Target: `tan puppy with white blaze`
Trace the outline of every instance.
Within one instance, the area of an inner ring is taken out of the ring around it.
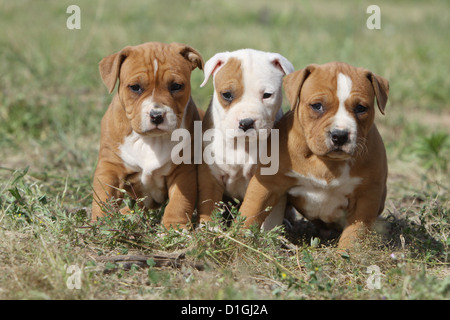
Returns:
[[[119,52],[103,59],[99,65],[100,73],[104,82],[110,93],[114,90],[117,79],[119,79],[119,88],[101,122],[101,138],[98,162],[93,181],[94,195],[92,206],[92,220],[103,216],[102,206],[109,199],[113,198],[119,200],[124,197],[120,189],[125,189],[130,196],[135,199],[144,198],[142,205],[146,208],[157,209],[169,199],[164,213],[163,224],[167,227],[173,226],[185,227],[192,217],[198,192],[194,187],[197,183],[197,174],[196,165],[184,163],[175,166],[171,158],[172,149],[177,142],[171,141],[171,135],[175,129],[182,128],[193,134],[195,121],[200,119],[197,109],[191,97],[190,74],[196,67],[203,69],[203,59],[195,49],[180,43],[165,44],[156,42],[150,42],[135,46],[126,47]]]
[[[225,195],[242,201],[249,181],[255,171],[257,162],[260,161],[262,145],[266,145],[268,135],[273,126],[278,112],[281,118],[282,88],[282,77],[294,71],[292,64],[280,54],[260,51],[251,49],[243,49],[235,51],[218,53],[206,62],[204,71],[205,79],[201,86],[205,85],[210,77],[213,76],[214,88],[213,96],[202,123],[203,137],[203,161],[199,166],[199,197],[197,210],[201,222],[209,221],[216,204],[222,200]]]
[[[264,209],[277,206],[280,199],[287,195],[289,201],[302,215],[324,227],[342,226],[343,230],[338,245],[341,249],[351,248],[354,241],[362,231],[370,228],[383,209],[386,195],[387,163],[385,149],[379,133],[374,123],[375,113],[374,101],[376,97],[379,110],[383,113],[387,102],[389,87],[387,80],[363,68],[357,68],[344,63],[335,62],[322,65],[311,65],[286,77],[284,81],[285,92],[291,104],[291,111],[285,114],[275,127],[280,130],[280,169],[275,176],[264,176],[257,173],[250,182],[240,211],[246,219],[245,225],[262,224],[269,213]],[[271,219],[281,221],[284,214],[284,207],[279,206],[270,213]]]

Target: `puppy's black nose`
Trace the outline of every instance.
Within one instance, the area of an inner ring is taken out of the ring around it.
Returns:
[[[341,146],[345,144],[349,139],[349,132],[346,130],[339,130],[337,129],[330,132],[330,134],[331,140],[335,146]]]
[[[151,110],[150,113],[150,118],[152,123],[157,125],[162,123],[164,120],[162,112],[157,110]]]
[[[249,129],[253,128],[254,122],[254,120],[250,118],[244,118],[246,119],[241,119],[239,122],[239,129],[242,129],[244,132],[248,130]]]

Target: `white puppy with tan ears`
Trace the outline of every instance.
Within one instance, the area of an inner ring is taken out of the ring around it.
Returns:
[[[235,51],[218,53],[206,62],[204,70],[205,79],[201,86],[205,85],[213,75],[214,91],[213,96],[202,123],[203,137],[203,154],[206,159],[199,166],[198,177],[199,189],[198,210],[200,222],[208,221],[216,203],[222,201],[224,195],[240,200],[243,199],[248,183],[255,172],[256,166],[261,157],[261,150],[256,150],[265,144],[276,119],[277,113],[281,112],[282,96],[282,80],[284,76],[294,71],[293,65],[284,57],[277,53],[266,52],[250,49],[244,49]]]

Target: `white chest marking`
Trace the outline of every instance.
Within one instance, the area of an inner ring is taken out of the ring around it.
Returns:
[[[171,161],[170,154],[171,156],[172,145],[169,135],[158,136],[154,137],[143,137],[133,131],[130,135],[126,137],[123,144],[119,147],[120,155],[126,166],[138,172],[141,171],[145,174],[152,174],[152,172],[162,167],[166,164]]]
[[[333,129],[345,129],[352,133],[356,130],[356,123],[353,115],[348,112],[345,106],[345,102],[350,96],[351,91],[352,87],[352,83],[351,79],[347,76],[341,73],[339,73],[337,80],[337,96],[339,100],[339,106],[337,111],[334,117]]]
[[[310,175],[304,176],[294,171],[290,171],[287,175],[297,179],[297,185],[289,190],[289,195],[296,197],[303,197],[304,201],[304,205],[301,213],[310,220],[319,219],[327,223],[336,222],[340,222],[348,207],[348,200],[347,196],[351,194],[357,185],[361,183],[362,178],[349,176],[350,166],[346,165],[343,169],[340,177],[333,180],[328,183],[324,180],[316,178]]]
[[[236,148],[228,148],[226,143],[224,140],[214,139],[208,147],[211,149],[214,154],[214,161],[210,166],[210,170],[216,178],[224,183],[225,187],[225,194],[237,199],[242,200],[244,196],[249,182],[254,173],[257,162],[257,158],[255,158],[245,150],[245,146],[236,146]]]
[[[119,147],[120,155],[126,167],[137,172],[141,172],[141,182],[147,193],[151,197],[144,203],[150,203],[153,199],[162,204],[165,199],[165,177],[169,172],[172,164],[171,159],[172,142],[169,135],[153,137],[142,137],[134,131],[124,139],[124,143]]]

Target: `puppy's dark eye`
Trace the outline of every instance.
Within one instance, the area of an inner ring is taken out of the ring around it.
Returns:
[[[263,99],[267,99],[271,97],[273,94],[274,93],[270,93],[266,92],[263,94]]]
[[[226,92],[221,93],[222,98],[228,102],[232,102],[233,98],[234,98],[232,93],[228,91]]]
[[[355,114],[361,114],[366,112],[367,111],[367,107],[364,106],[359,104],[360,105],[357,105],[354,109]]]
[[[134,93],[139,94],[141,94],[143,91],[142,87],[138,84],[134,84],[136,85],[130,85],[128,86],[130,90]]]
[[[310,105],[311,109],[312,109],[317,112],[324,112],[324,108],[322,104],[320,103],[315,103]]]
[[[181,91],[179,90],[183,89],[183,85],[178,83],[175,83],[175,82],[170,85],[169,89],[172,93],[174,92]]]

